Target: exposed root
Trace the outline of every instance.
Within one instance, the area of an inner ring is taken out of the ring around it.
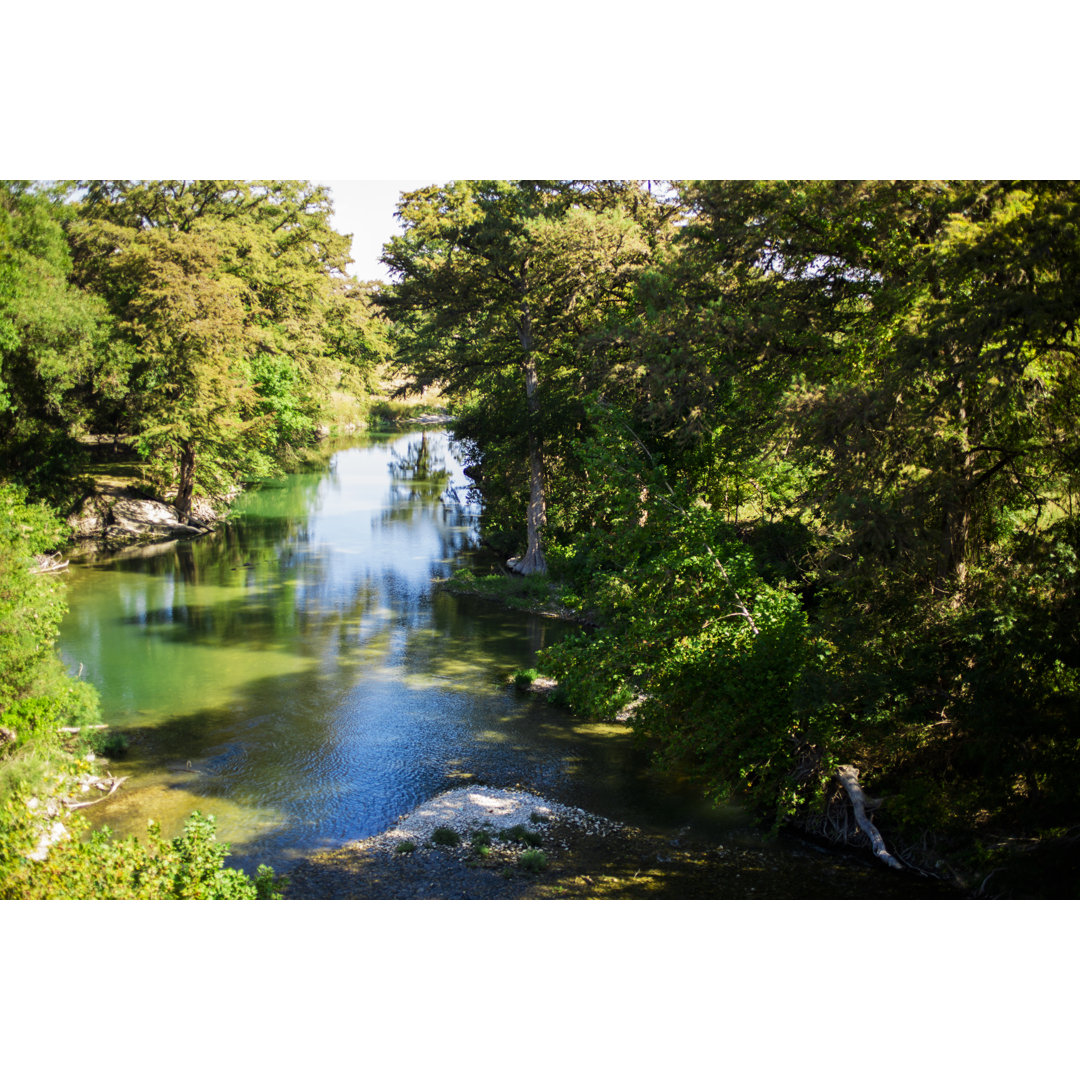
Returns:
[[[858,827],[870,840],[873,854],[894,869],[904,869],[900,861],[888,852],[880,832],[869,818],[867,811],[880,806],[880,800],[874,801],[867,799],[858,782],[858,770],[851,765],[843,765],[837,768],[837,778],[850,799]]]

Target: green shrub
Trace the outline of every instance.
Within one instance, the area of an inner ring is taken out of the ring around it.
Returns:
[[[529,668],[516,671],[513,677],[516,689],[523,690],[528,688],[537,677],[539,673],[536,668]]]
[[[451,827],[441,826],[435,829],[432,834],[432,840],[435,844],[443,846],[456,846],[461,842],[461,838],[458,832]]]
[[[129,748],[129,741],[126,735],[118,731],[97,730],[87,732],[82,735],[82,742],[86,749],[95,753],[111,759],[124,758]]]
[[[416,850],[417,845],[412,840],[403,840],[396,846],[395,851],[400,854],[407,854]]]
[[[499,834],[499,839],[513,843],[524,844],[532,848],[539,848],[542,844],[542,837],[534,831],[529,830],[520,824],[507,829],[501,830]]]
[[[39,862],[26,858],[24,853],[35,845],[37,823],[20,799],[7,802],[0,816],[0,899],[277,899],[286,879],[275,877],[271,868],[261,866],[254,881],[241,870],[224,867],[229,845],[216,843],[214,818],[195,813],[186,822],[182,835],[164,842],[158,825],[150,821],[145,845],[134,837],[115,839],[107,828],[89,834],[84,840],[76,837],[88,824],[77,816],[66,821],[69,837],[54,844],[47,857]]]
[[[543,851],[536,849],[532,849],[521,853],[518,857],[517,863],[519,867],[533,873],[538,873],[544,870],[547,865],[547,856]]]

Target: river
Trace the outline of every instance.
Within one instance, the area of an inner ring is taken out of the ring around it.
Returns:
[[[566,624],[435,589],[476,547],[478,520],[466,497],[469,484],[446,433],[430,431],[362,438],[336,449],[323,464],[251,490],[236,501],[229,521],[209,536],[73,564],[60,646],[67,664],[99,687],[105,719],[129,738],[128,755],[111,767],[130,778],[115,796],[89,811],[94,824],[140,835],[151,818],[173,836],[194,809],[216,817],[219,839],[231,844],[231,863],[252,871],[261,862],[284,871],[307,852],[376,834],[428,798],[456,784],[524,785],[556,800],[656,830],[690,828],[728,844],[770,851],[770,865],[798,882],[816,874],[812,895],[912,895],[906,885],[891,893],[884,869],[765,838],[736,807],[709,808],[651,770],[623,726],[581,721],[510,685],[512,671],[532,664],[536,651],[566,632]]]

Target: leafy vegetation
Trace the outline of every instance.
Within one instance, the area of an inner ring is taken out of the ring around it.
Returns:
[[[55,652],[63,586],[37,562],[65,540],[60,518],[80,500],[91,453],[116,445],[138,455],[140,479],[190,518],[199,503],[289,464],[328,426],[350,422],[388,360],[400,391],[443,390],[484,507],[484,540],[520,576],[457,574],[449,588],[497,596],[520,608],[572,611],[591,626],[543,651],[536,670],[558,679],[558,697],[581,714],[609,718],[633,703],[630,722],[660,760],[717,797],[738,796],[770,823],[819,820],[836,792],[836,767],[849,763],[885,802],[877,817],[891,837],[980,876],[1012,857],[1018,843],[1067,842],[1076,824],[1080,699],[1080,436],[1075,419],[1080,381],[1080,190],[1075,182],[681,182],[463,181],[404,194],[398,212],[405,231],[384,249],[395,285],[378,290],[343,275],[346,239],[331,229],[329,192],[302,182],[91,181],[80,186],[0,182],[0,768],[6,889],[79,890],[97,873],[123,894],[242,891],[200,820],[183,843],[62,840],[36,871],[16,852],[39,826],[23,813],[31,793],[58,793],[73,764],[57,730],[99,720],[95,691],[65,674]],[[373,420],[389,426],[419,405],[379,407]]]
[[[223,867],[229,847],[214,841],[214,819],[193,812],[180,836],[164,842],[158,824],[150,822],[145,844],[132,837],[116,840],[107,828],[91,832],[87,839],[71,839],[54,845],[47,858],[39,861],[19,857],[17,848],[27,841],[31,826],[25,816],[15,817],[11,806],[5,807],[0,855],[0,899],[279,899],[286,880],[275,876],[271,869],[261,865],[254,880],[240,870]],[[69,820],[69,829],[79,829],[78,818]]]
[[[403,198],[404,236],[387,244],[385,261],[401,278],[385,300],[403,373],[447,388],[485,507],[485,541],[527,573],[547,569],[563,601],[603,625],[546,649],[537,664],[577,712],[607,717],[637,699],[631,722],[664,763],[689,775],[717,797],[740,796],[769,821],[812,821],[835,790],[836,766],[849,762],[885,801],[877,819],[894,835],[980,875],[1011,853],[1009,837],[1052,838],[1075,823],[1080,689],[1076,411],[1080,259],[1080,198],[1073,182],[683,182],[657,194],[639,184],[456,183]]]
[[[533,873],[541,873],[547,866],[548,858],[545,852],[535,848],[523,852],[518,856],[517,863],[520,868]]]
[[[49,188],[10,181],[0,185],[0,476],[15,477],[34,494],[65,510],[80,496],[79,476],[87,464],[86,446],[103,439],[138,453],[145,479],[187,519],[197,496],[217,501],[243,480],[263,478],[291,461],[349,401],[369,396],[387,349],[385,322],[374,308],[374,287],[344,276],[348,239],[329,228],[329,192],[302,182],[162,181],[92,181]]]
[[[65,604],[61,577],[39,571],[37,556],[61,543],[66,530],[48,506],[28,500],[25,491],[9,483],[0,483],[0,899],[274,899],[285,883],[263,866],[254,880],[241,871],[224,867],[227,846],[214,842],[214,819],[193,815],[180,836],[166,842],[153,824],[145,845],[133,837],[117,840],[105,829],[84,836],[88,824],[76,815],[64,816],[63,805],[78,789],[79,780],[92,772],[92,764],[63,737],[60,728],[81,729],[84,749],[120,753],[127,746],[122,734],[92,731],[101,715],[94,687],[66,673],[54,647]]]

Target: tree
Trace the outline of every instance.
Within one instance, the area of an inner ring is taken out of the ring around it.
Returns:
[[[242,476],[264,476],[294,448],[314,438],[318,418],[344,368],[370,369],[380,349],[366,298],[343,275],[348,239],[329,228],[331,205],[327,191],[302,182],[163,181],[157,182],[93,181],[87,184],[79,223],[73,226],[79,281],[107,300],[125,347],[129,366],[122,380],[130,389],[122,419],[163,486],[176,485],[178,513],[189,515],[196,482],[211,496],[222,494]]]
[[[638,279],[636,299],[594,339],[607,364],[601,412],[575,433],[597,527],[562,549],[559,567],[606,624],[602,639],[565,643],[549,653],[549,665],[580,703],[610,706],[635,690],[646,693],[633,724],[656,737],[662,754],[699,770],[704,785],[734,790],[745,779],[756,806],[785,813],[848,761],[889,792],[893,823],[957,831],[1061,828],[1074,795],[1077,747],[1069,718],[1080,708],[1076,499],[1080,446],[1075,422],[1080,334],[1080,202],[1076,183],[976,182],[697,182],[679,185],[685,226]],[[773,633],[751,631],[745,613],[766,626],[766,610],[774,616]]]
[[[527,463],[526,549],[514,566],[522,575],[546,571],[542,537],[547,520],[546,448],[556,426],[551,406],[567,383],[580,383],[582,374],[573,363],[577,342],[604,317],[604,312],[650,253],[637,222],[616,205],[595,209],[586,205],[595,194],[580,185],[536,182],[477,182],[423,189],[403,196],[397,212],[407,231],[385,247],[384,261],[400,279],[384,303],[394,324],[397,363],[408,372],[417,388],[439,383],[452,395],[477,398],[482,412],[495,401],[507,415],[521,417],[516,441],[525,443],[518,457]]]
[[[108,322],[104,305],[68,282],[73,262],[63,227],[73,211],[63,203],[63,189],[41,190],[27,183],[1,182],[0,187],[0,476],[17,477],[38,496],[47,495],[60,505],[72,499],[68,482],[82,455],[74,436],[85,416],[85,398],[95,370],[107,354]]]

